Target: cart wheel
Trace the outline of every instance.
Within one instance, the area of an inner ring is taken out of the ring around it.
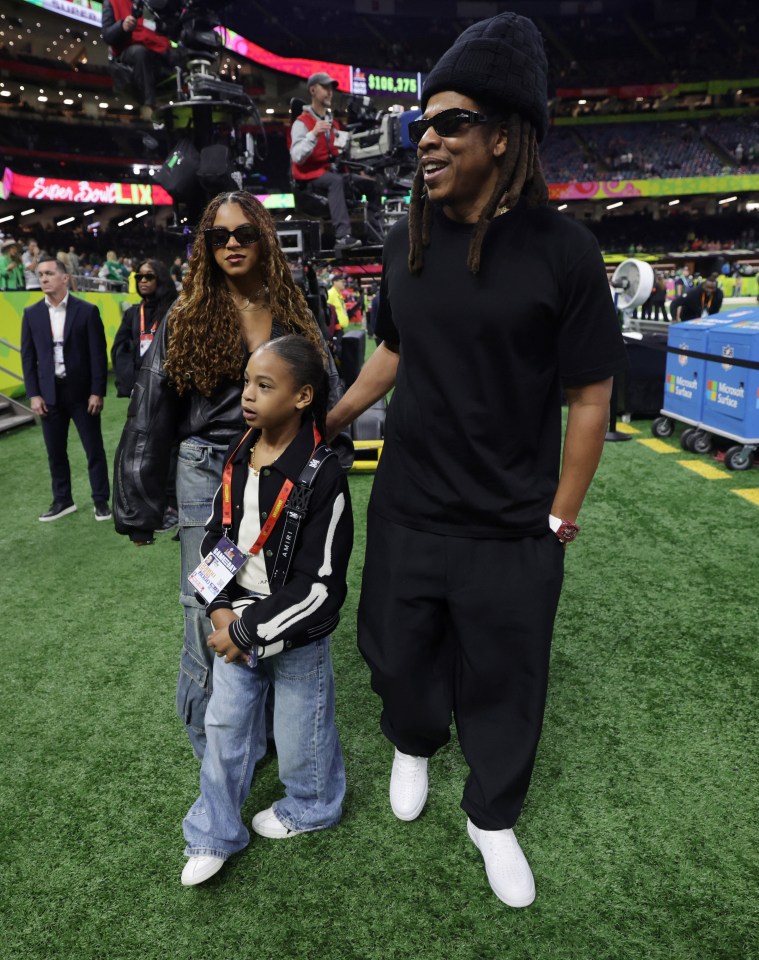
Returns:
[[[753,462],[753,457],[752,453],[742,446],[734,446],[725,451],[724,462],[726,468],[733,471],[739,471],[751,469]]]
[[[680,444],[682,449],[689,452],[692,452],[692,440],[697,431],[696,428],[690,427],[684,430],[680,436]]]
[[[713,436],[707,432],[700,430],[696,430],[691,442],[690,448],[694,453],[701,454],[709,454],[713,448]]]
[[[674,423],[670,418],[663,416],[655,418],[652,422],[651,429],[654,436],[662,438],[671,436],[674,431]]]

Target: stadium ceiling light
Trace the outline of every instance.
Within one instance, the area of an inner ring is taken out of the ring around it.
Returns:
[[[89,209],[82,214],[82,216],[89,216],[94,214],[96,210],[92,209]]]
[[[606,208],[608,210],[614,209],[622,206],[623,205],[623,201],[618,201],[607,205]]]
[[[49,102],[48,101],[48,97],[43,95],[41,95],[37,97],[37,101],[43,103]]]
[[[124,105],[124,109],[129,111],[134,109],[134,106],[130,103],[125,103]]]
[[[672,206],[677,205],[681,202],[678,198],[673,200],[669,201],[668,206]]]
[[[737,200],[738,199],[737,195],[733,196],[719,200],[718,203],[721,205],[729,203]]]
[[[67,218],[57,222],[56,225],[60,227],[68,224],[74,222],[75,218],[74,216]]]
[[[587,104],[587,100],[585,99],[580,99],[577,101],[579,105],[585,105]]]
[[[20,212],[19,216],[24,216],[29,215],[35,212],[35,208],[30,208],[28,209]]]
[[[104,102],[99,102],[98,105],[101,109],[108,109],[109,105],[108,103],[103,101]]]
[[[275,113],[275,110],[272,108],[267,108],[265,112],[267,113],[265,114],[271,115]]]
[[[133,222],[134,217],[129,217],[122,221],[118,222],[117,226],[121,227],[130,223]]]
[[[144,210],[135,215],[134,219],[137,219],[142,217],[148,214],[149,212],[148,210]]]
[[[564,203],[564,204],[559,205],[557,209],[560,211],[567,209],[568,205],[569,204]]]
[[[8,222],[9,221],[13,219],[14,219],[15,215],[8,215],[8,216],[1,218],[0,219],[0,223]]]
[[[0,96],[6,97],[10,97],[12,95],[10,90],[3,90],[1,91],[0,92]]]
[[[74,101],[71,98],[67,98],[63,100],[63,104],[68,106],[69,105],[73,105]]]

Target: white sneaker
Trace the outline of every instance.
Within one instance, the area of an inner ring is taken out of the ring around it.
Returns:
[[[391,808],[398,819],[405,821],[411,821],[417,818],[424,808],[428,793],[427,758],[407,755],[396,749],[392,769],[389,792]]]
[[[181,879],[182,886],[193,886],[204,882],[220,871],[226,861],[218,857],[206,855],[198,855],[189,858],[182,872]]]
[[[512,829],[484,830],[477,828],[471,821],[467,819],[467,829],[469,836],[482,855],[489,883],[497,897],[509,906],[517,908],[529,906],[535,900],[536,892],[532,871]]]
[[[252,821],[252,827],[255,833],[266,838],[277,839],[283,839],[292,837],[308,831],[290,829],[277,817],[272,807],[271,807],[256,814]]]

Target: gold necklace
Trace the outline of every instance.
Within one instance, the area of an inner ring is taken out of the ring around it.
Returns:
[[[244,311],[251,308],[255,308],[258,303],[268,301],[269,295],[269,286],[265,282],[260,289],[251,297],[244,297],[242,302],[233,299],[239,311]]]
[[[255,455],[257,443],[259,438],[257,438],[250,450],[249,459],[249,465],[255,477],[258,477],[260,472],[256,467],[255,462]]]

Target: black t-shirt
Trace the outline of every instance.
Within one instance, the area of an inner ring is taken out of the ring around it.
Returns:
[[[430,247],[425,248],[422,273],[412,276],[407,265],[409,243],[406,218],[392,228],[385,243],[377,336],[401,347],[396,387],[388,412],[385,444],[372,492],[371,509],[398,524],[434,533],[479,538],[502,538],[545,534],[559,473],[561,432],[560,385],[579,386],[606,379],[626,365],[625,350],[601,255],[594,237],[581,225],[547,208],[533,208],[524,203],[493,221],[484,240],[479,275],[471,274],[466,264],[472,225],[456,223],[435,210]]]

